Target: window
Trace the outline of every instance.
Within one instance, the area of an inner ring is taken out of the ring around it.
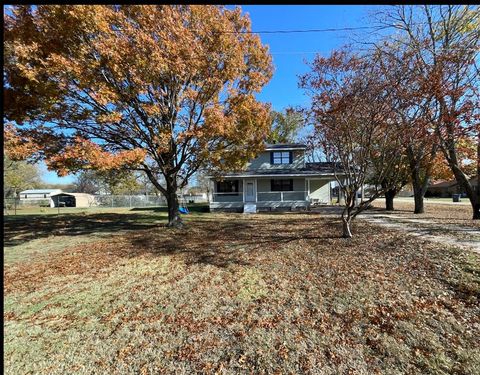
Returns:
[[[47,194],[44,194],[44,198],[47,198]]]
[[[292,162],[292,152],[290,151],[282,151],[280,152],[271,152],[271,164],[291,164]]]
[[[293,179],[283,179],[273,180],[272,178],[271,183],[271,191],[293,191]]]
[[[239,187],[239,185],[238,180],[228,180],[224,181],[218,181],[217,184],[217,193],[232,193],[230,194],[223,194],[226,195],[238,195]]]

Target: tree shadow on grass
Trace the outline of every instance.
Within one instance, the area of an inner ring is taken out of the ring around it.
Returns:
[[[148,254],[156,256],[181,255],[187,264],[197,263],[214,265],[218,267],[227,267],[232,264],[252,265],[252,255],[264,254],[282,249],[284,245],[302,240],[315,241],[329,241],[341,238],[341,232],[338,221],[334,221],[330,218],[313,217],[304,213],[290,213],[284,216],[276,213],[268,213],[251,216],[242,214],[216,215],[185,215],[186,227],[182,229],[165,228],[166,215],[154,207],[149,214],[143,214],[146,210],[135,210],[131,213],[112,213],[47,215],[4,221],[4,243],[6,247],[23,244],[33,240],[55,236],[77,236],[94,235],[100,238],[107,238],[117,234],[121,236],[122,241],[112,240],[112,257],[134,257]],[[82,256],[87,257],[90,245],[85,245],[85,251]],[[123,243],[124,248],[118,248],[118,243]],[[318,220],[324,220],[320,226]]]
[[[209,218],[197,217],[186,229],[160,231],[134,235],[129,239],[134,250],[131,256],[147,254],[156,256],[179,255],[183,257],[186,264],[199,264],[212,265],[223,268],[233,265],[254,265],[256,256],[267,256],[281,250],[287,244],[302,240],[321,241],[341,239],[339,227],[333,225],[327,230],[316,232],[314,223],[311,218],[293,216],[288,219],[283,218],[278,221],[238,216],[231,221],[221,220],[214,221]]]
[[[23,244],[32,240],[44,238],[54,235],[65,236],[78,236],[94,234],[107,237],[120,231],[136,231],[154,228],[160,225],[157,221],[166,219],[164,215],[121,214],[111,213],[98,213],[85,215],[78,214],[23,216],[19,216],[4,221],[4,246],[13,246]]]
[[[185,206],[187,207],[190,212],[201,213],[205,213],[209,212],[209,206],[204,204],[186,204]],[[129,211],[136,212],[146,212],[144,211],[153,212],[161,212],[168,213],[168,209],[169,208],[161,206],[163,207],[139,207],[133,208]]]

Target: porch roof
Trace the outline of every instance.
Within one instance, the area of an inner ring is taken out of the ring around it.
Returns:
[[[318,163],[306,163],[305,168],[294,168],[264,169],[248,170],[236,172],[230,172],[222,174],[221,177],[225,178],[246,177],[312,177],[333,176],[335,172],[334,166],[332,163],[320,162]],[[338,175],[342,174],[337,165],[336,171]]]

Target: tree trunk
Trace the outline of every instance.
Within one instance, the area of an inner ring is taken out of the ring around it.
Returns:
[[[396,196],[397,192],[395,189],[392,189],[385,192],[385,197],[386,211],[394,211],[394,197]]]
[[[179,204],[177,196],[177,187],[176,176],[169,176],[166,180],[166,194],[168,210],[168,222],[167,227],[173,227],[178,228],[183,227],[183,223],[179,211]]]
[[[343,229],[343,238],[352,238],[351,227],[351,218],[349,217],[342,217]]]
[[[415,202],[414,210],[414,214],[420,214],[424,213],[424,196],[427,188],[428,182],[428,178],[426,178],[422,182],[417,169],[412,172],[412,183],[414,194],[414,204]]]
[[[414,214],[420,214],[424,213],[424,197],[422,193],[414,189]]]
[[[473,215],[472,219],[475,220],[480,220],[480,203],[478,201],[480,201],[480,200],[477,196],[477,203],[476,202],[473,206]]]
[[[409,170],[410,168],[412,187],[413,185],[415,207],[414,208],[414,214],[419,214],[424,213],[424,197],[427,189],[430,178],[430,168],[422,168],[421,164],[421,160],[423,160],[423,152],[421,152],[419,156],[418,151],[415,151],[413,147],[410,145],[407,149],[407,154],[409,162]],[[433,156],[435,153],[436,148],[433,148],[429,154]],[[424,178],[421,177],[421,170],[423,170]]]
[[[476,200],[473,206],[473,215],[472,219],[475,220],[480,220],[480,131],[478,132],[477,151],[477,177],[476,196]]]
[[[446,138],[443,143],[440,144],[442,151],[446,159],[458,185],[464,189],[471,204],[473,213],[472,218],[474,220],[480,220],[480,191],[479,193],[480,186],[477,186],[477,191],[474,190],[473,186],[470,182],[467,175],[461,170],[458,158],[454,133],[455,126],[451,123],[445,123],[446,134]],[[480,166],[480,140],[480,132],[478,132],[477,137],[478,142],[477,145],[477,179],[479,178]],[[445,106],[445,102],[441,102],[442,108]]]
[[[446,157],[449,165],[455,177],[457,184],[464,189],[471,204],[473,213],[472,219],[476,220],[480,219],[480,207],[479,194],[478,190],[480,186],[477,186],[477,191],[474,190],[473,184],[471,184],[468,178],[459,166],[458,160],[455,148],[455,146],[450,144],[450,146],[443,150]],[[477,173],[479,169],[480,170],[477,165]]]

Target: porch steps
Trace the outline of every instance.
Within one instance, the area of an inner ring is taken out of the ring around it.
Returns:
[[[257,205],[254,203],[245,203],[243,213],[246,214],[253,214],[257,212]]]

